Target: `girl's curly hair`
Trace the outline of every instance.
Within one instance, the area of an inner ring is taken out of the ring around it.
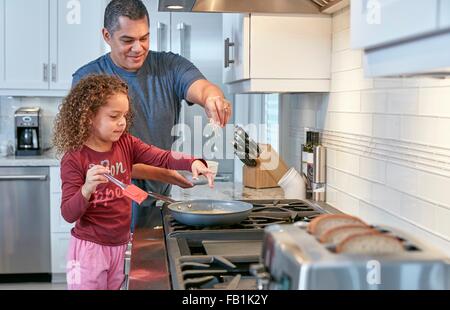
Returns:
[[[80,149],[87,140],[91,132],[91,125],[90,121],[96,114],[101,106],[105,105],[110,97],[118,93],[122,93],[128,96],[128,85],[117,77],[106,75],[91,75],[79,81],[64,100],[62,104],[59,108],[59,112],[55,119],[53,131],[53,145],[55,146],[57,154],[63,154],[67,152]],[[131,100],[127,97],[130,104],[129,112],[126,117],[127,123],[126,132],[130,128],[132,117]]]

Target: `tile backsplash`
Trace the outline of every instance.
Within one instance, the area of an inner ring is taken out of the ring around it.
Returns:
[[[371,223],[389,225],[408,231],[436,245],[450,255],[450,168],[450,80],[420,79],[369,79],[364,77],[362,52],[350,50],[350,38],[349,9],[345,9],[333,15],[332,92],[320,107],[323,123],[316,125],[323,130],[323,140],[328,149],[328,202],[341,210],[361,217]]]
[[[41,109],[42,134],[43,148],[46,149],[50,147],[51,138],[54,118],[58,112],[58,108],[62,101],[62,98],[46,97],[0,97],[0,141],[10,141],[15,144],[14,119],[14,112],[21,107],[40,107]]]
[[[360,217],[370,223],[395,227],[431,244],[450,255],[450,80],[422,79],[369,79],[364,76],[362,52],[350,49],[350,34],[349,9],[347,8],[333,15],[332,73],[331,92],[325,95],[310,94],[294,95],[285,95],[282,106],[281,135],[285,140],[282,155],[289,164],[299,169],[301,145],[304,140],[304,127],[310,127],[322,130],[324,144],[327,148],[327,202],[340,210]]]

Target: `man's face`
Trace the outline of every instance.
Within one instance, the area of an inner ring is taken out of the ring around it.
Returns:
[[[128,71],[135,72],[141,68],[149,52],[149,29],[148,22],[146,17],[139,20],[132,20],[127,17],[121,16],[119,19],[119,26],[112,35],[104,27],[103,32],[104,39],[111,48],[111,56],[114,63],[118,66]]]

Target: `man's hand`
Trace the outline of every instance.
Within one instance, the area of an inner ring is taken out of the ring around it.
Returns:
[[[181,175],[177,171],[173,170],[156,167],[143,164],[134,164],[132,172],[132,178],[136,179],[140,179],[151,180],[172,184],[184,188],[190,188],[194,186],[194,185]]]
[[[207,116],[222,127],[226,125],[232,114],[232,107],[229,101],[224,98],[220,96],[216,96],[212,97],[207,97],[204,107]]]
[[[204,79],[201,79],[196,81],[189,87],[186,98],[188,102],[196,103],[204,107],[207,116],[222,127],[224,127],[228,122],[232,114],[232,110],[231,105],[224,97],[223,93],[219,87]]]
[[[213,188],[214,186],[214,172],[206,167],[203,163],[203,162],[199,160],[196,160],[192,163],[191,168],[193,179],[197,179],[200,174],[204,175],[208,180],[209,187]]]

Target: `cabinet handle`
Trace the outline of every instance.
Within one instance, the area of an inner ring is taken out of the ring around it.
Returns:
[[[158,22],[157,27],[157,51],[163,51],[164,49],[162,47],[163,37],[163,33],[165,28],[165,24],[160,22]]]
[[[224,67],[227,68],[229,67],[229,65],[234,63],[234,60],[231,60],[230,57],[230,47],[234,46],[235,45],[232,41],[231,43],[229,38],[227,38],[224,42],[224,56],[225,54],[224,61]]]
[[[52,64],[51,67],[52,82],[56,82],[57,80],[57,69],[56,64]]]
[[[21,180],[37,180],[44,181],[47,179],[47,175],[11,175],[9,176],[0,176],[0,181],[4,181]]]
[[[177,30],[181,31],[180,32],[180,55],[186,58],[188,58],[188,56],[186,52],[186,47],[185,43],[186,37],[185,39],[186,33],[186,27],[184,23],[182,22],[177,25]]]
[[[44,63],[43,66],[43,80],[44,82],[48,82],[48,64]]]

